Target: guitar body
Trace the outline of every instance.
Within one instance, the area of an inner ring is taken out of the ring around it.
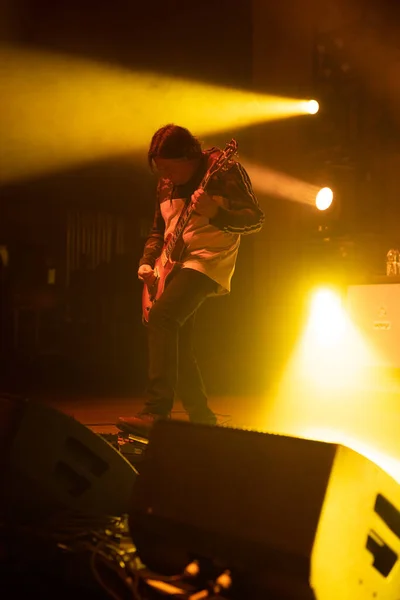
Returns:
[[[155,261],[154,271],[155,279],[152,285],[144,284],[142,296],[142,320],[144,324],[148,324],[149,315],[152,308],[164,292],[168,280],[174,271],[175,271],[180,267],[180,263],[171,259],[166,256],[165,250],[169,241],[168,237],[165,242],[160,257]]]

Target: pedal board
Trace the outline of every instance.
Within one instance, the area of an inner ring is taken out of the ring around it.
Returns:
[[[98,434],[111,445],[121,452],[121,453],[130,463],[136,467],[141,461],[148,444],[148,439],[138,436],[120,431],[121,432],[115,434],[107,433],[100,433]]]

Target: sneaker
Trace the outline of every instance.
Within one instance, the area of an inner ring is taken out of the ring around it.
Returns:
[[[150,413],[140,413],[132,417],[120,417],[116,424],[117,428],[124,432],[139,435],[146,437],[150,431],[156,420],[169,419],[171,416],[164,416],[156,414]]]

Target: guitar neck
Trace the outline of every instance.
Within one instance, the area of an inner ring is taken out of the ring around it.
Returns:
[[[165,255],[168,260],[171,256],[175,247],[183,232],[195,209],[193,204],[194,203],[190,202],[179,219],[177,226],[174,231],[174,232],[165,249]],[[207,172],[200,183],[199,188],[205,190],[208,184],[211,177],[210,173]]]

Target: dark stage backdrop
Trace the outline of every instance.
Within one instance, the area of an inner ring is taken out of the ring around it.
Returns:
[[[65,171],[3,186],[1,191],[2,219],[0,226],[0,244],[6,244],[10,252],[10,262],[4,276],[2,346],[3,387],[24,389],[68,387],[97,391],[141,391],[145,385],[146,345],[145,333],[140,321],[140,286],[136,278],[137,265],[153,209],[155,180],[142,166],[125,156],[84,165]],[[94,4],[74,0],[64,3],[50,3],[44,0],[20,0],[12,4],[3,2],[3,39],[25,46],[118,65],[134,70],[149,70],[232,87],[250,87],[252,78],[252,6],[248,1],[207,0],[199,3],[176,0],[165,2],[100,1]],[[252,356],[256,332],[251,311],[253,288],[253,241],[244,239],[231,297],[209,302],[199,316],[198,338],[199,356],[210,392],[244,393],[257,383]],[[244,154],[251,154],[252,131],[228,132],[206,142],[223,144],[226,137],[237,136]],[[49,283],[55,271],[55,283]]]

